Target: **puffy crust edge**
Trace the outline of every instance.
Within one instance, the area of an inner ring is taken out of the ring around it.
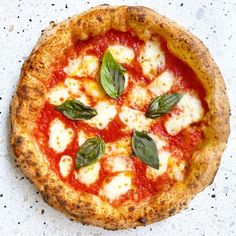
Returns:
[[[53,207],[63,212],[71,218],[86,224],[91,224],[109,229],[121,229],[148,224],[162,220],[186,208],[190,200],[212,182],[220,164],[221,156],[225,148],[230,131],[229,124],[229,105],[224,81],[218,68],[204,44],[192,34],[165,17],[145,7],[137,7],[125,6],[113,7],[105,5],[93,8],[80,15],[76,15],[58,24],[52,23],[48,29],[43,32],[36,46],[23,66],[17,91],[11,103],[11,142],[18,164],[26,176],[37,186],[46,202]],[[83,40],[103,33],[112,28],[121,31],[130,30],[140,38],[147,41],[152,35],[160,34],[167,39],[169,49],[177,56],[188,64],[193,69],[204,86],[207,93],[206,101],[209,107],[209,111],[204,118],[207,125],[204,128],[205,139],[198,147],[193,156],[189,174],[184,181],[176,184],[167,192],[159,194],[137,205],[129,202],[115,208],[93,195],[74,191],[68,186],[64,184],[50,168],[47,158],[42,154],[33,139],[31,132],[34,126],[34,122],[38,115],[45,101],[46,90],[45,83],[49,81],[52,74],[52,64],[65,53],[68,46],[78,39]]]

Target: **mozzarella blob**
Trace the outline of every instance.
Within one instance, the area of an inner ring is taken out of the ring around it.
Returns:
[[[106,165],[105,165],[107,170],[112,172],[116,172],[131,171],[133,170],[133,163],[130,157],[126,156],[122,156],[118,155],[116,156],[109,156],[107,160],[106,161]]]
[[[52,89],[51,89],[47,95],[47,100],[48,100],[50,104],[57,105],[59,105],[66,101],[70,96],[69,91],[62,85],[56,87]]]
[[[161,74],[161,75],[154,79],[152,83],[149,86],[149,88],[151,91],[155,96],[159,96],[168,92],[171,88],[173,84],[174,80],[174,76],[171,72],[167,71],[166,71]]]
[[[112,45],[114,46],[109,46],[108,49],[114,58],[116,62],[121,63],[130,63],[133,59],[135,55],[133,49],[125,46],[119,45]]]
[[[144,86],[138,85],[132,88],[128,96],[128,101],[129,105],[135,108],[137,107],[141,107],[145,106],[145,105],[150,103],[151,99],[150,91]]]
[[[171,176],[177,181],[183,181],[185,176],[185,170],[187,165],[185,161],[180,161],[177,163],[173,163],[171,170]]]
[[[152,79],[154,78],[157,72],[158,68],[162,68],[165,64],[165,56],[163,51],[161,50],[159,41],[157,40],[159,39],[154,39],[150,41],[148,41],[146,42],[143,48],[140,53],[139,57],[139,61],[141,64],[143,72],[144,75],[149,78]]]
[[[96,56],[90,55],[82,55],[78,57],[78,58],[70,60],[68,66],[64,68],[64,72],[68,74],[69,76],[73,76],[86,77],[86,76],[95,77],[98,71],[99,65],[99,60]]]
[[[183,129],[187,127],[191,124],[195,122],[197,122],[201,120],[204,114],[204,110],[202,106],[201,102],[199,98],[193,95],[189,94],[186,93],[182,98],[177,105],[177,107],[180,111],[177,113],[173,113],[169,119],[165,122],[165,127],[168,133],[173,136],[177,134]]]
[[[108,199],[111,202],[118,199],[121,196],[127,193],[132,187],[132,179],[130,175],[126,173],[121,173],[113,177],[107,182],[103,185],[99,192],[99,195],[104,197]]]
[[[51,122],[49,130],[49,147],[53,149],[54,151],[59,153],[64,151],[69,143],[71,143],[72,140],[74,135],[74,131],[70,128],[66,128],[64,123],[58,119],[56,118]]]
[[[94,183],[98,180],[99,176],[99,174],[101,166],[99,161],[95,162],[95,163],[85,167],[80,168],[76,173],[75,171],[75,178],[82,183],[89,186],[90,185]]]
[[[115,105],[109,101],[101,101],[101,102],[97,104],[94,108],[95,108],[98,114],[91,119],[89,120],[83,121],[90,125],[99,129],[105,129],[109,122],[113,120],[117,113],[117,109],[116,105]]]
[[[163,174],[167,171],[168,166],[168,162],[171,155],[169,152],[165,151],[162,151],[158,153],[159,159],[159,169],[156,169],[149,166],[147,166],[146,172],[146,176],[150,179],[154,179]]]
[[[68,155],[63,155],[60,160],[59,163],[59,167],[60,173],[64,178],[68,176],[71,171],[73,163],[73,162],[72,158]]]
[[[122,106],[121,110],[120,111],[119,116],[122,122],[126,125],[129,130],[147,130],[152,122],[152,120],[148,118],[146,118],[144,112],[139,111],[128,107],[129,106]]]

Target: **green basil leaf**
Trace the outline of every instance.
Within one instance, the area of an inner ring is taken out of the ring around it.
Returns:
[[[124,72],[125,70],[120,64],[116,63],[116,62],[111,53],[107,50],[104,55],[100,72],[100,78],[101,84],[106,93],[111,97],[115,99],[119,98],[123,91],[124,90],[125,80]]]
[[[132,147],[135,154],[138,157],[145,163],[150,166],[156,169],[159,169],[159,160],[157,147],[155,142],[146,132],[134,131],[132,138]]]
[[[55,109],[60,112],[68,118],[72,120],[88,120],[92,118],[97,115],[97,111],[95,109],[85,105],[83,103],[78,100],[68,100],[66,101],[60,105],[56,106],[56,108]]]
[[[76,159],[75,162],[75,167],[76,169],[87,166],[94,163],[95,162],[102,156],[104,155],[105,151],[105,144],[102,138],[98,137],[94,138],[91,138],[86,140],[82,145],[77,153]]]
[[[172,110],[177,104],[183,96],[183,94],[180,94],[176,93],[174,94],[166,94],[156,97],[151,103],[146,113],[146,116],[153,119],[160,117]]]

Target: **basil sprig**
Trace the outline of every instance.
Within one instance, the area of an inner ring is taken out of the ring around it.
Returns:
[[[85,105],[83,103],[78,100],[68,100],[66,101],[60,105],[56,106],[56,108],[55,109],[60,112],[68,118],[72,120],[88,120],[92,118],[97,115],[97,111],[95,109]]]
[[[135,154],[138,157],[146,164],[156,169],[159,169],[159,160],[157,147],[155,141],[145,132],[135,131],[133,132],[132,141],[132,147]]]
[[[177,104],[183,96],[183,94],[180,94],[176,93],[174,94],[166,94],[156,97],[151,103],[146,113],[146,116],[153,119],[160,117],[172,110]]]
[[[118,99],[122,93],[124,89],[125,83],[125,78],[124,73],[125,69],[119,64],[117,63],[111,53],[107,50],[104,55],[100,72],[100,78],[101,84],[106,93],[111,97],[115,99]]]
[[[105,144],[102,138],[98,137],[94,137],[96,138],[91,138],[86,140],[82,145],[77,153],[75,163],[75,167],[76,169],[87,166],[97,161],[100,157],[104,155],[105,151]]]

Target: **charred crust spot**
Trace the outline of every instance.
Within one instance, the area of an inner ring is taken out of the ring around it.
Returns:
[[[77,25],[80,26],[81,24],[81,20],[80,18],[77,22]]]
[[[175,213],[176,209],[175,207],[173,208],[169,211],[169,215],[171,215]]]
[[[141,224],[145,225],[147,223],[147,219],[145,217],[140,217],[138,220]]]
[[[138,17],[138,19],[137,19],[139,23],[143,23],[145,20],[145,14],[139,14]]]
[[[18,136],[16,139],[16,144],[19,145],[23,143],[24,139],[22,136]]]
[[[100,22],[102,22],[103,21],[101,16],[100,15],[95,18]]]
[[[38,171],[36,171],[36,177],[41,177],[41,173]]]
[[[63,199],[58,199],[58,203],[62,206],[64,207],[67,206],[67,201]]]
[[[129,207],[128,210],[129,212],[133,212],[135,209],[135,207],[133,206]]]

